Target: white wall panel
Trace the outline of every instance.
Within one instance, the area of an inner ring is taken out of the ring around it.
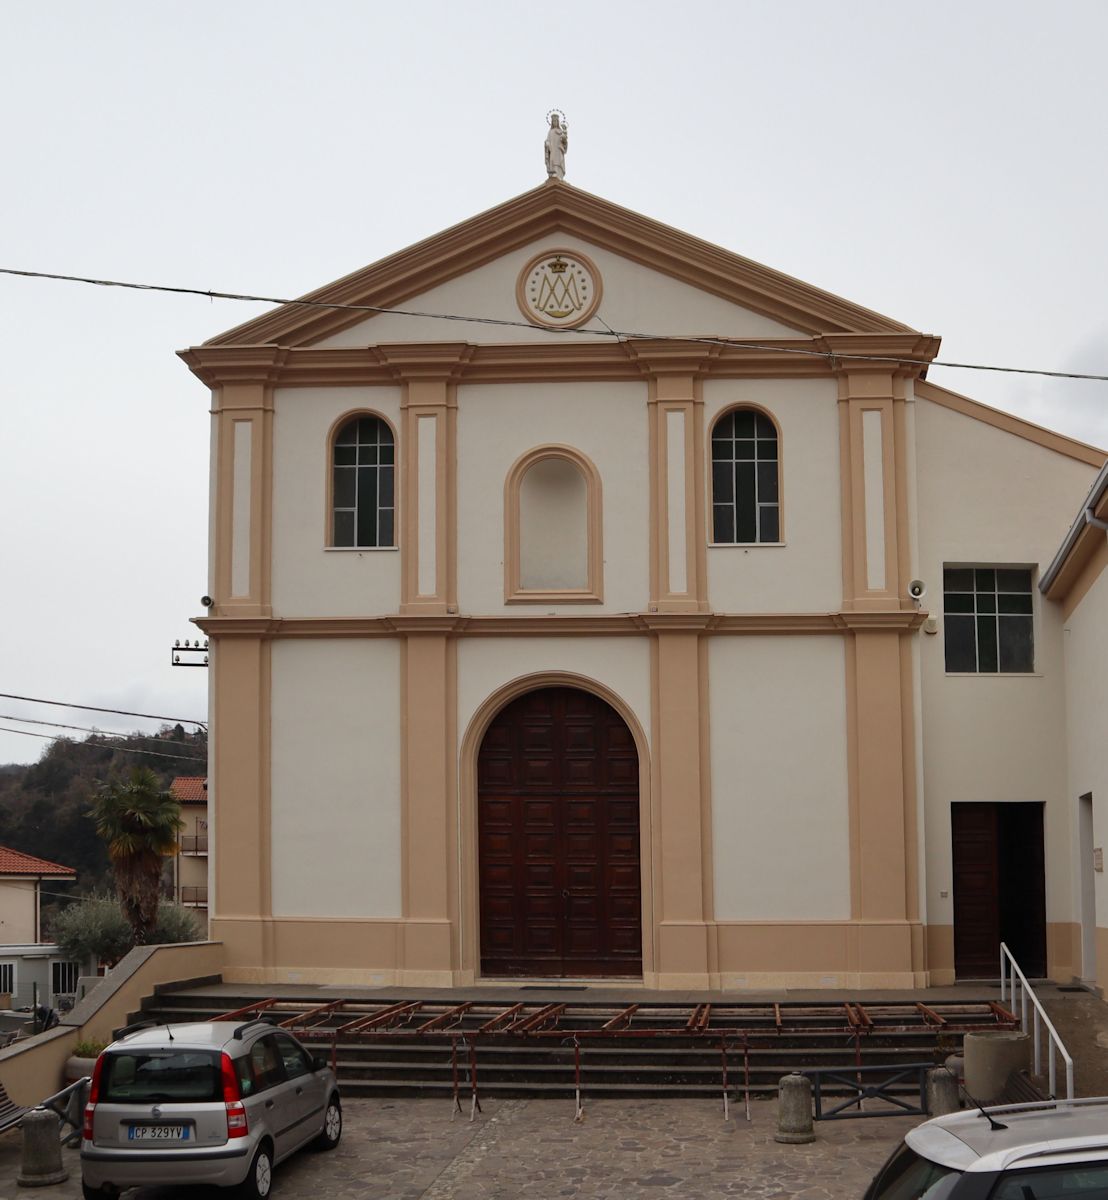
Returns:
[[[391,917],[400,916],[400,644],[389,639],[339,640],[277,640],[272,651],[272,886],[274,916]]]
[[[839,637],[720,637],[711,639],[709,651],[713,841],[716,918],[720,920],[832,920],[850,917],[850,868],[844,647]]]

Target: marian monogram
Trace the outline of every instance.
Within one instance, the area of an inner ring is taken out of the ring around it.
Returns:
[[[580,254],[567,251],[551,250],[531,260],[521,273],[517,287],[517,297],[520,307],[530,321],[552,327],[575,327],[585,323],[596,311],[600,298],[601,285],[599,274],[592,262]]]

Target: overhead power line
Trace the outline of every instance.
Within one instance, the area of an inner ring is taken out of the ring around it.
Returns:
[[[206,722],[188,718],[175,717],[73,703],[6,693],[0,693],[0,698],[17,700],[26,702],[80,710],[136,717],[172,723],[191,724],[206,728]]]
[[[377,306],[269,296],[205,289],[104,279],[0,267],[0,273],[13,276],[79,283],[100,287],[111,287],[236,301],[339,311],[350,311],[496,326],[534,329],[533,325],[526,321],[452,313],[430,312]],[[604,322],[606,327],[552,328],[543,331],[568,335],[609,337],[618,340],[648,340],[747,348],[768,352],[831,359],[842,356],[830,351],[765,344],[747,340],[614,330]],[[849,354],[851,360],[888,363],[895,365],[938,366],[955,369],[1058,378],[1108,382],[1108,374],[1085,373],[895,356]]]
[[[160,737],[157,733],[145,733],[141,731],[114,731],[63,723],[53,722],[8,714],[0,714],[0,720],[10,720],[22,724],[66,729],[79,731],[102,737],[115,738],[140,738],[157,741],[161,746],[176,746],[190,748],[190,743]]]
[[[48,740],[55,742],[65,741],[72,745],[98,749],[105,747],[121,752],[184,761],[196,762],[198,755],[178,755],[146,750],[140,750],[117,745],[113,740],[102,743],[95,743],[88,740],[81,741],[56,735],[49,735],[26,730],[0,726],[0,732],[5,732]]]

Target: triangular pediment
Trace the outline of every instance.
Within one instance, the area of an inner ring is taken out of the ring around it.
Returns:
[[[395,341],[405,337],[394,323],[421,320],[340,308],[314,307],[331,304],[441,312],[464,310],[457,315],[496,317],[486,303],[477,309],[471,297],[490,296],[488,285],[477,273],[515,271],[531,250],[569,243],[600,260],[601,270],[635,266],[658,279],[659,306],[669,313],[679,313],[696,328],[632,330],[651,334],[712,333],[738,337],[810,336],[818,334],[911,332],[910,327],[557,180],[549,182],[300,298],[303,303],[285,305],[209,340],[209,346],[277,344],[292,347],[350,345],[354,327],[365,326],[373,332],[368,339],[360,328],[354,341]],[[434,335],[424,325],[412,338],[456,339],[467,326],[440,322]],[[742,320],[726,320],[720,313],[728,307],[750,315]],[[482,341],[511,326],[488,326]],[[474,287],[461,289],[457,282],[472,274]],[[526,327],[503,341],[533,336]],[[641,282],[624,289],[626,295],[642,292]],[[513,305],[510,316],[520,322],[520,310]],[[602,308],[597,319],[612,321]]]

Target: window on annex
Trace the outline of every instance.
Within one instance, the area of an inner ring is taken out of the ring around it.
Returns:
[[[0,993],[5,993],[10,995],[15,992],[15,964],[12,962],[0,962]]]
[[[944,614],[946,671],[954,673],[1031,673],[1034,669],[1032,578],[1031,568],[947,566],[944,570]]]
[[[715,544],[775,543],[780,541],[779,444],[777,428],[767,415],[755,409],[739,407],[724,413],[713,426],[711,438],[712,460],[712,539]]]
[[[386,421],[371,415],[360,415],[350,419],[338,431],[334,440],[332,456],[332,508],[331,545],[340,548],[374,548],[395,546],[395,446],[392,432]]]

